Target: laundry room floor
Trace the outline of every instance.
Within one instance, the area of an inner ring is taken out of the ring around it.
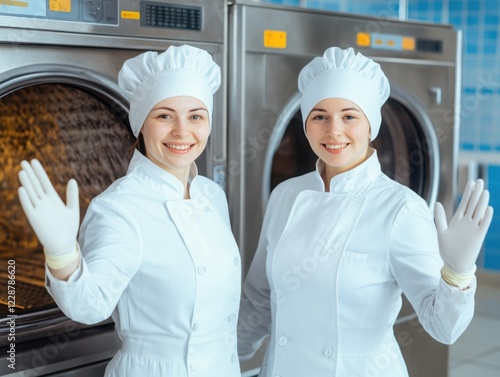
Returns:
[[[474,318],[468,328],[455,344],[450,347],[449,360],[449,372],[448,377],[496,377],[500,376],[500,273],[478,272],[478,288],[476,294],[476,305]]]

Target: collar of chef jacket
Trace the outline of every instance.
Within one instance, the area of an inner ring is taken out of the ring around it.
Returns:
[[[381,168],[376,149],[372,149],[372,153],[369,158],[355,168],[335,176],[330,181],[330,192],[339,193],[346,193],[361,188],[365,187],[371,183],[381,172]],[[315,176],[320,184],[318,187],[322,187],[320,191],[324,191],[324,185],[321,177],[321,173],[324,169],[324,162],[319,158],[316,163],[316,167]]]
[[[157,165],[136,149],[130,162],[127,174],[134,174],[140,181],[171,200],[184,200],[184,186],[180,180]],[[198,174],[198,170],[195,162],[193,162],[190,167],[189,179],[190,185],[190,197],[196,196],[197,191],[196,186]]]

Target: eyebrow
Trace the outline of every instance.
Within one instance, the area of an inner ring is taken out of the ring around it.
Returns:
[[[355,108],[345,108],[340,110],[341,112],[350,111],[355,111],[359,112],[361,111]],[[314,111],[323,112],[327,112],[327,110],[320,108],[314,108],[310,111],[312,112]]]
[[[163,110],[173,111],[171,112],[178,112],[175,109],[167,107],[161,106],[163,107],[159,107],[152,110],[154,111]],[[198,111],[203,110],[207,112],[209,111],[205,108],[195,108],[193,109],[188,110],[188,112],[194,112]]]

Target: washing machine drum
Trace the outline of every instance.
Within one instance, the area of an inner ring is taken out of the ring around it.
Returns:
[[[410,188],[429,202],[430,198],[431,177],[429,144],[425,137],[422,126],[407,107],[395,100],[389,99],[382,109],[382,123],[379,134],[372,144],[377,151],[383,172],[391,178]],[[315,169],[315,163],[317,159],[311,149],[303,131],[301,114],[299,110],[290,121],[288,126],[274,155],[271,170],[270,190],[283,181],[289,178],[307,173]]]
[[[133,149],[133,139],[127,122],[127,114],[114,103],[103,98],[98,87],[93,91],[87,86],[77,85],[76,81],[72,85],[49,82],[37,85],[24,85],[6,95],[0,94],[0,150],[3,158],[0,162],[0,260],[5,262],[10,259],[16,259],[16,285],[21,292],[16,296],[16,323],[22,323],[21,315],[26,314],[26,322],[30,323],[30,318],[40,312],[57,307],[44,287],[45,267],[42,248],[19,205],[17,191],[19,184],[17,174],[20,168],[19,163],[23,160],[39,159],[50,177],[57,192],[64,199],[67,181],[74,177],[79,185],[80,214],[82,219],[91,200],[117,179],[125,174]],[[7,314],[7,304],[2,302],[0,313]]]

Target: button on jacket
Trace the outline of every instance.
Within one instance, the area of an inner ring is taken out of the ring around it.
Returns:
[[[99,323],[112,315],[123,346],[107,367],[106,376],[205,377],[209,376],[230,377],[240,376],[236,345],[236,326],[239,307],[241,279],[239,252],[230,228],[226,198],[222,189],[214,182],[196,174],[196,166],[191,167],[190,200],[184,200],[184,188],[181,182],[136,151],[131,161],[127,175],[114,183],[91,202],[80,230],[79,242],[83,257],[79,268],[67,282],[56,280],[47,269],[47,287],[64,313],[73,320],[87,324]]]
[[[274,190],[269,201],[257,250],[244,285],[244,298],[240,311],[238,347],[241,361],[251,358],[266,335],[271,334],[260,376],[265,377],[277,376],[352,377],[371,376],[398,377],[409,376],[393,332],[393,326],[402,305],[401,292],[406,295],[427,332],[440,342],[452,344],[465,329],[473,316],[475,280],[469,290],[461,291],[446,284],[440,277],[441,261],[433,217],[425,201],[408,188],[382,174],[376,151],[368,160],[354,169],[336,176],[330,182],[330,192],[325,192],[322,179],[317,171],[285,181]]]

